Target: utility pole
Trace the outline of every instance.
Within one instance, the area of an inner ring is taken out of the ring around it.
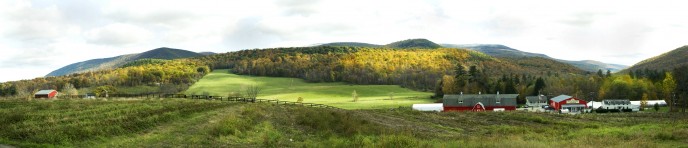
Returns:
[[[595,102],[594,96],[594,92],[590,92],[589,95],[590,93],[590,100],[591,106],[589,106],[589,108],[594,109],[594,100]]]
[[[670,109],[669,112],[673,112],[675,107],[675,101],[676,95],[675,97],[675,92],[672,93],[672,98],[669,100],[671,100],[669,105]]]

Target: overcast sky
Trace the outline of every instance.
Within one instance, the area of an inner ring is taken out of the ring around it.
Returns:
[[[506,0],[502,1],[480,0],[244,0],[192,0],[182,1],[160,0],[126,0],[104,1],[74,0],[1,0],[0,7],[0,82],[44,76],[51,71],[72,63],[97,58],[103,58],[132,53],[138,53],[160,47],[179,48],[199,52],[204,51],[225,52],[256,48],[304,46],[320,43],[350,41],[383,44],[410,38],[425,38],[438,43],[467,44],[481,43],[502,44],[524,51],[547,54],[552,57],[570,60],[596,60],[604,62],[630,65],[687,44],[688,40],[688,14],[684,5],[670,1],[622,1],[600,0],[552,1]]]

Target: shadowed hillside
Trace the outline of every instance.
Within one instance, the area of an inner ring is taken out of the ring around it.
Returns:
[[[66,66],[51,72],[45,76],[61,76],[70,74],[90,71],[94,71],[117,68],[126,64],[130,62],[142,59],[174,59],[194,57],[202,56],[204,55],[193,52],[179,49],[168,48],[164,47],[155,49],[145,52],[137,54],[131,54],[108,58],[98,59],[89,60],[72,64]]]
[[[377,48],[382,47],[400,49],[414,49],[418,48],[425,49],[434,49],[442,47],[442,46],[426,39],[408,39],[406,40],[399,41],[391,43],[390,43],[386,45],[379,45],[367,43],[355,42],[337,42],[329,43],[318,45],[319,46],[328,46],[349,47],[362,47]]]
[[[540,57],[554,60],[572,65],[583,70],[590,72],[595,72],[601,69],[604,71],[609,70],[613,72],[620,71],[628,66],[616,64],[610,64],[591,60],[573,61],[557,59],[548,56],[543,54],[526,52],[511,48],[507,46],[496,44],[463,44],[465,45],[457,44],[441,44],[445,47],[458,48],[463,48],[475,50],[495,57],[515,58],[532,57]]]
[[[354,42],[335,42],[333,43],[328,43],[320,45],[318,46],[339,46],[356,47],[382,47],[382,45],[378,45],[366,43]]]
[[[684,46],[668,52],[642,61],[622,71],[622,72],[626,73],[630,70],[646,70],[644,69],[661,71],[664,70],[670,70],[684,65],[688,65],[688,46]]]
[[[410,39],[406,40],[400,41],[395,42],[385,45],[385,47],[392,48],[415,48],[434,49],[438,48],[443,47],[433,42],[426,39]]]

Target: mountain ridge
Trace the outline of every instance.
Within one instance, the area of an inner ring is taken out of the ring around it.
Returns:
[[[596,72],[599,70],[615,72],[621,71],[629,66],[624,65],[607,63],[591,60],[583,60],[577,61],[557,59],[544,54],[527,52],[512,48],[505,45],[499,44],[437,44],[426,39],[408,39],[406,40],[398,41],[384,45],[380,45],[361,42],[335,42],[320,44],[314,46],[337,46],[360,47],[376,47],[399,48],[405,49],[408,48],[429,48],[433,49],[441,47],[469,49],[481,52],[494,57],[511,58],[534,57],[539,57],[546,58],[569,64],[580,69],[590,72]],[[424,46],[411,46],[418,44],[422,45]]]
[[[624,73],[629,71],[642,69],[657,70],[671,70],[681,66],[688,65],[688,45],[684,45],[668,52],[646,59],[631,66],[623,70]]]
[[[591,72],[595,72],[601,69],[604,70],[609,70],[613,72],[617,72],[629,66],[617,64],[611,64],[598,61],[590,60],[583,60],[577,61],[557,59],[543,54],[527,52],[518,50],[504,45],[498,44],[440,44],[445,47],[456,48],[462,48],[471,49],[482,52],[489,55],[497,57],[507,57],[511,58],[526,57],[538,57],[547,58],[570,64],[583,70]]]
[[[60,76],[90,71],[95,71],[99,70],[116,68],[130,62],[142,59],[167,59],[165,60],[184,58],[203,56],[204,55],[190,51],[165,47],[161,47],[144,52],[136,54],[127,54],[113,57],[93,59],[75,63],[62,67],[47,74],[46,76]]]
[[[418,48],[431,49],[435,49],[439,48],[443,46],[426,39],[420,38],[416,39],[409,39],[393,42],[385,45],[381,45],[359,42],[335,42],[327,43],[316,45],[314,46],[337,46],[358,47],[381,47],[394,48],[409,49]]]

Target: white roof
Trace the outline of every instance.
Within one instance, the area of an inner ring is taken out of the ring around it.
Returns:
[[[572,98],[572,96],[564,95],[560,95],[558,96],[551,99],[551,100],[555,102],[560,102],[567,99]]]
[[[648,100],[647,103],[647,105],[654,105],[655,103],[659,105],[664,105],[668,104],[664,101],[666,100]],[[631,104],[636,105],[641,105],[641,101],[631,101],[630,100]]]
[[[655,103],[662,106],[666,105],[666,104],[665,100],[648,100],[647,103],[647,105],[654,105]],[[593,101],[589,101],[587,105],[594,108],[594,107],[598,107],[602,105],[602,102]],[[640,106],[640,102],[642,101],[631,101],[629,102],[633,105],[636,105]]]
[[[56,90],[41,90],[36,93],[34,94],[37,95],[47,95]]]
[[[438,112],[443,111],[443,103],[434,103],[432,104],[413,104],[412,107],[413,110],[424,111],[436,111]]]

